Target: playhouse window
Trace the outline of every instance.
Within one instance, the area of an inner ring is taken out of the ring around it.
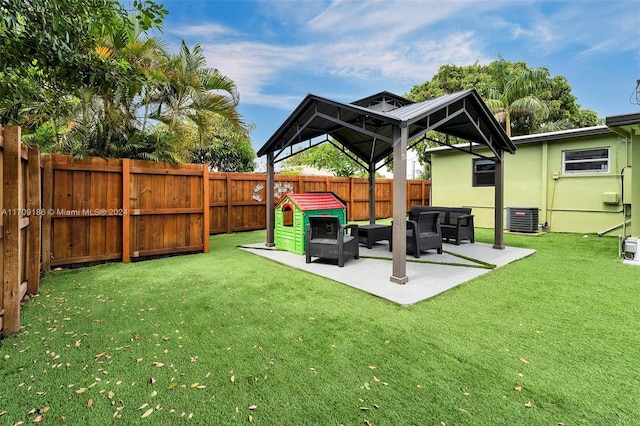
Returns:
[[[573,151],[563,151],[563,173],[567,174],[586,173],[609,173],[609,148],[601,148],[596,149]]]
[[[495,185],[495,161],[491,159],[473,159],[473,187],[491,187]]]
[[[293,225],[293,210],[291,206],[287,204],[287,205],[283,206],[282,210],[283,220],[283,226],[292,227]]]

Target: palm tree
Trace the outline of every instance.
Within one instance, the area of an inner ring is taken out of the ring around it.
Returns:
[[[140,131],[139,115],[146,93],[150,92],[158,83],[159,67],[164,61],[163,43],[160,39],[148,36],[134,13],[117,25],[103,28],[101,33],[96,34],[98,42],[95,50],[91,52],[94,60],[92,79],[85,87],[75,92],[73,96],[76,106],[73,116],[68,121],[63,135],[57,139],[56,151],[82,156],[91,155],[106,157],[136,157],[140,142],[146,138],[135,135]]]
[[[154,109],[150,117],[158,120],[167,125],[170,132],[174,132],[186,119],[197,125],[200,135],[204,132],[208,115],[213,113],[225,118],[238,127],[243,125],[243,121],[237,109],[239,99],[235,83],[216,69],[206,67],[206,59],[200,45],[196,44],[191,51],[182,40],[180,52],[168,60],[164,67],[165,78],[167,83],[159,87],[151,99]]]
[[[524,63],[511,64],[501,57],[490,65],[493,81],[493,85],[487,89],[487,94],[485,102],[498,121],[505,124],[505,129],[508,136],[512,137],[512,120],[517,116],[528,116],[534,121],[546,118],[549,113],[547,105],[536,96],[536,92],[549,87],[552,83],[548,69],[544,68],[529,69]]]

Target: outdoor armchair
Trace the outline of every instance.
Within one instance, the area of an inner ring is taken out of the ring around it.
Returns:
[[[345,259],[352,258],[359,259],[359,253],[358,225],[342,225],[338,216],[323,215],[321,216],[309,216],[309,221],[306,232],[306,263],[311,263],[311,257],[338,260],[338,267],[343,267]]]
[[[440,223],[438,219],[440,211],[430,211],[428,212],[420,212],[411,219],[407,220],[406,235],[406,249],[408,253],[413,253],[415,258],[419,258],[422,252],[431,249],[435,249],[438,254],[442,254],[442,236]],[[389,250],[392,250],[392,245],[390,240]]]

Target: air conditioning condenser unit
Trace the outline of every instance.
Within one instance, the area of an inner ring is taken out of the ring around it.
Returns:
[[[507,227],[510,232],[515,232],[534,233],[538,231],[538,208],[534,207],[507,207]]]

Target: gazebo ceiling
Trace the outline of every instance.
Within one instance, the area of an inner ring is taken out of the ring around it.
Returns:
[[[408,127],[408,143],[416,142],[430,130],[461,138],[490,148],[499,159],[502,152],[514,153],[516,148],[474,89],[463,91],[416,103],[388,92],[382,92],[349,104],[338,102],[309,94],[258,152],[259,157],[273,151],[275,162],[280,161],[295,153],[294,148],[306,143],[311,146],[332,138],[366,164],[374,164],[388,157],[393,151],[393,128]]]

